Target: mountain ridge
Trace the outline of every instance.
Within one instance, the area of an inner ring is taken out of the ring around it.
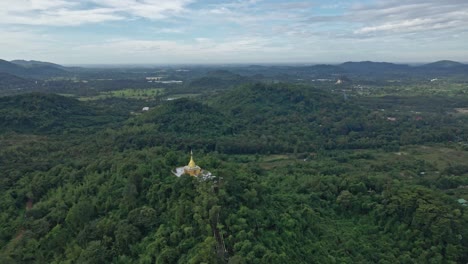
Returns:
[[[376,78],[405,78],[412,74],[415,74],[420,77],[427,77],[426,74],[435,75],[447,76],[464,74],[468,73],[468,64],[450,60],[442,60],[420,65],[411,65],[403,63],[382,62],[368,61],[349,61],[339,64],[322,64],[298,66],[286,66],[282,65],[262,66],[253,65],[246,68],[227,68],[222,70],[212,71],[208,71],[206,75],[190,80],[190,87],[211,89],[209,88],[222,89],[229,88],[233,86],[248,83],[253,80],[246,80],[246,77],[256,77],[252,79],[262,80],[265,76],[271,78],[278,76],[292,80],[305,77],[312,78],[326,78],[333,79],[337,75],[356,75],[353,77]],[[46,79],[54,77],[62,77],[81,76],[84,68],[68,67],[53,63],[33,60],[16,60],[8,61],[0,59],[0,73],[6,73],[23,78],[36,79]]]
[[[31,61],[17,60],[11,61],[1,60],[0,58],[0,72],[18,76],[24,78],[34,78],[39,79],[52,77],[63,76],[69,74],[66,67],[60,65],[47,62]]]
[[[68,68],[64,66],[59,64],[48,62],[39,61],[35,60],[13,60],[9,62],[26,68],[40,67],[45,66],[53,67],[61,69],[65,69]]]
[[[463,66],[467,66],[467,64],[464,64],[460,62],[449,60],[441,60],[434,62],[425,64],[420,66],[421,67],[427,67],[446,68],[450,68]]]

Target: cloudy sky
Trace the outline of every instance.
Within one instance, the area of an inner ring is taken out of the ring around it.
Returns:
[[[357,61],[365,60],[399,62],[426,62],[446,59],[468,62],[468,0],[367,0],[329,1],[244,0],[0,0],[0,58],[9,60],[16,59],[29,59],[49,61],[65,64],[118,64],[229,63],[307,63]]]

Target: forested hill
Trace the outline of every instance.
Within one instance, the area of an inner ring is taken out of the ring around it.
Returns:
[[[364,74],[368,74],[382,72],[396,71],[399,72],[407,71],[411,70],[410,66],[405,64],[399,64],[384,62],[361,61],[363,62],[346,62],[338,66],[350,72],[352,72]]]
[[[346,117],[355,115],[355,122],[360,122],[367,115],[366,111],[355,105],[351,106],[345,102],[341,96],[336,96],[324,91],[305,86],[299,86],[283,84],[269,85],[258,83],[256,84],[243,86],[212,99],[212,106],[222,112],[233,120],[232,133],[236,143],[232,145],[228,139],[225,144],[221,143],[221,148],[238,153],[250,153],[259,151],[266,152],[292,152],[302,145],[318,143],[322,148],[325,143],[324,137],[327,129],[332,129],[332,121],[344,121]]]
[[[323,149],[348,149],[377,148],[398,149],[399,145],[430,143],[456,140],[464,128],[459,125],[465,116],[445,116],[431,112],[417,114],[409,111],[389,113],[378,111],[378,105],[373,106],[361,103],[352,99],[345,100],[341,94],[334,94],[308,86],[284,84],[253,84],[238,87],[224,93],[208,98],[206,104],[188,99],[161,102],[161,105],[142,115],[129,119],[123,128],[106,130],[106,134],[101,137],[104,142],[115,138],[113,145],[120,149],[163,145],[172,148],[182,150],[191,147],[208,151],[216,151],[227,154],[286,153],[316,151]],[[388,120],[389,115],[395,119]]]
[[[78,100],[57,95],[51,94],[32,93],[14,96],[4,97],[0,97],[0,133],[10,131],[25,133],[62,133],[68,129],[91,127],[112,122],[118,120],[115,117],[106,115],[94,108]]]
[[[27,70],[23,67],[7,61],[3,60],[0,59],[0,72],[15,75],[19,75],[24,72]]]
[[[121,82],[130,80],[142,82],[138,85],[147,87],[149,84],[145,78],[153,75],[163,77],[163,81],[178,81],[176,85],[172,82],[172,92],[184,93],[215,92],[258,81],[274,82],[281,81],[296,83],[331,82],[342,76],[346,76],[352,79],[358,79],[362,81],[381,81],[386,78],[396,81],[424,80],[438,78],[454,78],[458,80],[465,80],[468,72],[468,65],[458,62],[445,60],[421,65],[412,65],[395,63],[367,61],[355,62],[347,62],[339,64],[297,65],[265,65],[261,66],[255,65],[247,66],[241,65],[207,66],[201,67],[186,65],[167,68],[155,65],[101,68],[68,67],[48,62],[18,60],[10,61],[0,60],[0,73],[15,75],[22,78],[39,80],[40,86],[36,87],[47,91],[53,88],[62,90],[66,87],[73,86],[81,86],[93,88],[97,86],[104,86],[108,89],[112,89],[118,85],[125,85]],[[0,82],[0,89],[2,89],[2,82]],[[83,83],[77,80],[88,81]]]
[[[250,81],[249,79],[240,75],[232,73],[226,70],[219,70],[215,71],[209,72],[205,76],[195,79],[191,81],[189,87],[190,87],[199,91],[217,90],[231,88],[247,83]]]
[[[304,152],[308,149],[367,148],[393,147],[402,144],[415,144],[425,142],[436,142],[440,140],[453,140],[453,134],[460,129],[456,118],[452,119],[430,114],[422,114],[424,120],[415,120],[414,113],[391,113],[397,117],[395,122],[388,122],[388,114],[364,107],[354,100],[345,100],[341,94],[333,94],[307,86],[280,84],[274,85],[256,84],[240,87],[212,99],[212,105],[232,120],[233,137],[236,141],[235,146],[244,146],[241,150],[226,143],[225,148],[238,153],[249,152],[291,152],[295,151]]]
[[[5,73],[0,72],[0,90],[3,90],[15,88],[20,88],[29,87],[34,85],[34,82],[31,80],[25,79],[11,74]]]
[[[0,259],[0,263],[107,263],[138,264],[207,263],[211,264],[254,263],[282,264],[287,263],[468,263],[468,209],[457,201],[466,194],[468,183],[468,146],[468,116],[454,111],[452,107],[466,107],[466,101],[432,101],[426,98],[344,98],[341,94],[302,85],[260,83],[241,86],[214,95],[168,101],[157,100],[151,110],[122,115],[110,109],[125,100],[85,102],[57,95],[31,94],[0,98]],[[191,148],[197,165],[217,176],[211,181],[188,176],[176,177],[170,171],[189,162]],[[401,106],[435,103],[445,104],[427,112],[427,106],[413,112]]]
[[[422,67],[427,68],[440,68],[438,69],[444,68],[446,69],[453,68],[451,69],[456,68],[466,66],[465,64],[459,62],[447,60],[443,60],[439,61],[422,65]]]
[[[341,96],[332,95],[331,93],[308,86],[281,84],[269,84],[258,83],[251,85],[244,85],[212,99],[212,105],[219,110],[237,117],[241,120],[246,120],[250,121],[257,116],[269,117],[289,115],[293,114],[300,115],[320,110],[325,111],[333,109],[337,110],[343,107],[346,103]]]
[[[56,64],[34,61],[16,61],[10,62],[0,59],[0,72],[16,75],[21,77],[30,78],[36,78],[41,79],[59,76],[66,76],[69,74],[66,69],[66,68]]]
[[[155,124],[155,131],[163,133],[170,133],[178,135],[186,135],[192,137],[203,137],[210,138],[222,135],[229,126],[229,119],[213,108],[196,101],[183,98],[176,100],[170,101],[157,107],[149,112],[134,119],[129,121],[129,124],[134,125],[141,126],[145,124]]]
[[[303,143],[311,144],[315,142],[317,150],[328,144],[325,138],[338,128],[340,134],[346,134],[354,130],[362,130],[361,124],[369,112],[356,105],[349,104],[343,100],[341,96],[337,98],[330,93],[306,86],[298,86],[285,84],[267,85],[261,83],[237,87],[227,92],[210,98],[206,105],[186,99],[163,102],[161,106],[155,108],[147,113],[129,120],[124,130],[113,131],[119,139],[129,139],[116,142],[116,146],[127,146],[142,147],[146,144],[155,145],[165,144],[176,149],[184,149],[188,146],[211,151],[215,150],[225,153],[243,153],[292,152]],[[139,134],[146,140],[134,140]],[[306,137],[304,131],[309,131]]]
[[[38,61],[32,60],[29,61],[25,60],[14,60],[10,62],[13,63],[17,65],[19,65],[26,68],[30,68],[47,67],[55,68],[64,70],[67,68],[63,66],[58,64],[47,62]]]
[[[418,68],[419,72],[424,72],[430,74],[441,74],[445,75],[462,74],[467,74],[468,72],[468,65],[459,62],[447,60],[441,60],[443,61],[439,61],[431,63],[426,64],[419,67]]]

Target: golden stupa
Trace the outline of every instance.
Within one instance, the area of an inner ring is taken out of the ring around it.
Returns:
[[[196,176],[200,175],[201,171],[201,168],[198,166],[196,164],[193,159],[193,153],[191,150],[190,160],[188,164],[188,165],[183,167],[184,170],[184,174],[187,174],[192,176]]]
[[[193,153],[191,150],[190,155],[190,160],[188,164],[188,165],[182,167],[178,167],[173,170],[172,171],[172,172],[175,176],[180,177],[183,175],[189,175],[195,177],[196,177],[201,180],[208,180],[213,179],[216,177],[215,176],[211,174],[211,172],[204,170],[203,170],[197,165],[196,164],[193,158]]]
[[[212,179],[214,176],[209,171],[203,170],[197,165],[193,159],[193,153],[194,152],[190,151],[190,159],[189,164],[186,165],[182,167],[175,168],[172,172],[175,176],[179,177],[183,175],[188,175],[204,179]]]

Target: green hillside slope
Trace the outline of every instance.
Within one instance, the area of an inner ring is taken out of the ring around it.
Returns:
[[[77,100],[52,94],[46,94],[35,93],[29,94],[5,97],[0,97],[0,132],[11,131],[25,133],[60,133],[68,129],[90,127],[105,123],[111,122],[114,118],[104,116],[95,109],[85,105]]]
[[[275,263],[468,263],[468,212],[461,199],[468,199],[468,167],[465,163],[468,158],[468,129],[465,114],[447,110],[455,106],[449,100],[445,106],[415,113],[404,107],[437,102],[423,97],[399,102],[400,97],[370,98],[357,100],[307,86],[283,84],[254,84],[234,88],[208,98],[158,101],[150,111],[128,114],[126,121],[110,109],[121,102],[97,101],[93,105],[57,95],[32,94],[0,98],[0,240],[0,263]],[[170,171],[189,162],[191,149],[197,165],[216,176],[209,180],[188,176],[176,177]],[[388,110],[380,111],[381,104]]]

